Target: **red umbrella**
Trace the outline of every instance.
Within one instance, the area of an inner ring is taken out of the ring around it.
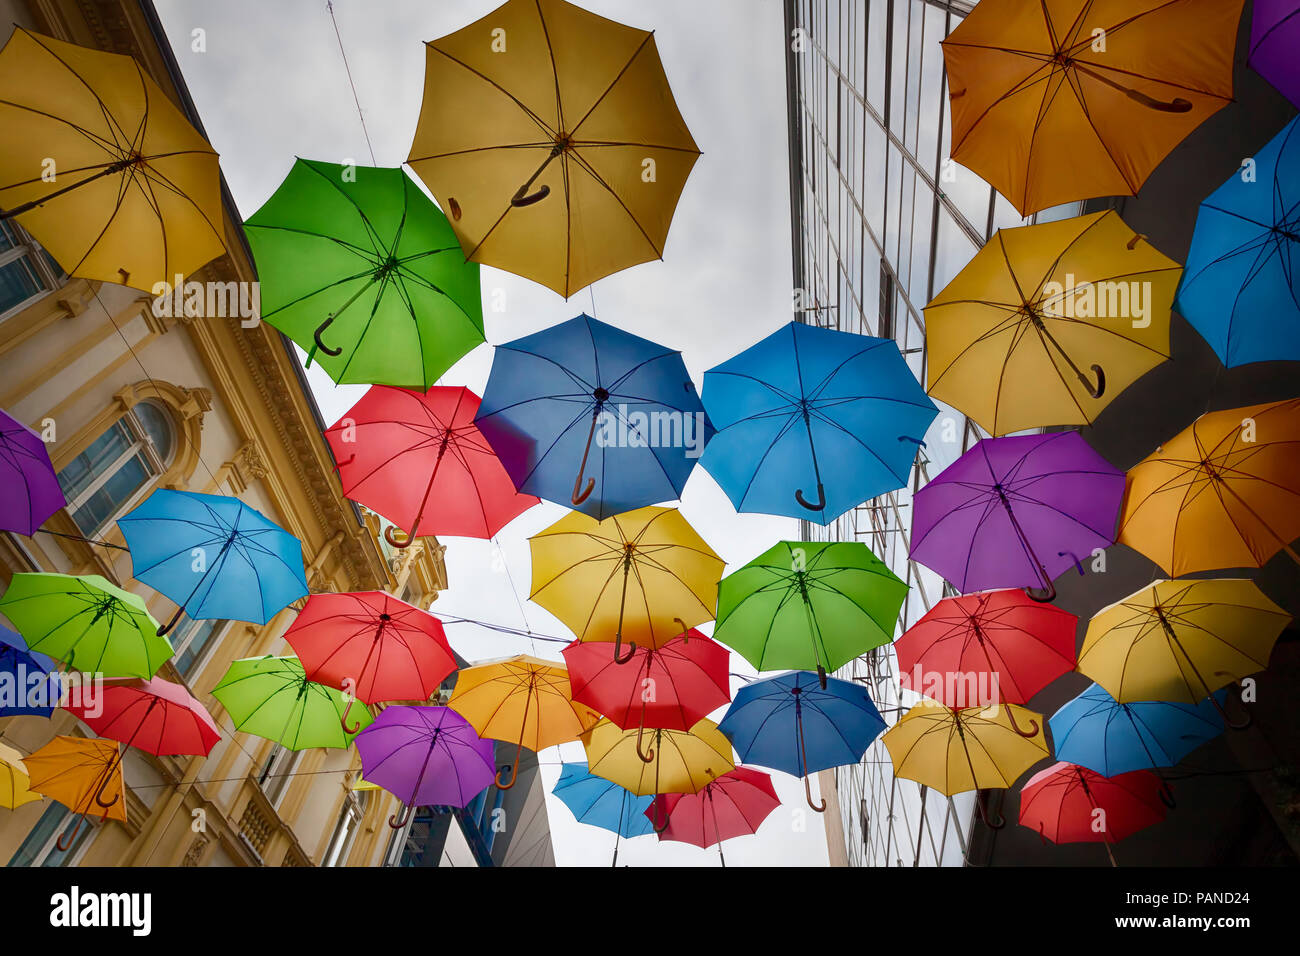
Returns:
[[[620,664],[609,653],[606,642],[574,642],[562,650],[568,670],[572,699],[598,711],[623,730],[633,726],[689,731],[697,722],[731,700],[728,670],[730,650],[691,628],[657,649],[637,645],[629,662]],[[644,753],[638,736],[637,753],[648,763],[654,755]]]
[[[1109,778],[1076,764],[1059,762],[1033,776],[1022,788],[1019,822],[1055,843],[1080,842],[1103,842],[1113,866],[1115,859],[1110,845],[1164,819],[1167,810],[1161,798],[1163,784],[1159,776],[1148,770],[1132,771]]]
[[[895,642],[902,686],[956,709],[1004,702],[1023,705],[1049,682],[1075,668],[1077,617],[1054,606],[1032,600],[1021,588],[983,592],[942,599]],[[1025,735],[1032,736],[1037,732],[1036,721]]]
[[[447,642],[441,622],[429,614],[386,593],[373,592],[313,594],[285,635],[305,669],[307,680],[344,690],[366,704],[397,700],[428,700],[446,677],[457,669],[454,653]],[[340,719],[347,734],[356,733],[359,728],[346,726],[347,708]]]
[[[704,848],[717,844],[720,858],[725,868],[721,845],[723,840],[755,833],[765,818],[780,805],[769,775],[760,771],[741,766],[715,779],[696,794],[669,794],[657,796],[645,813],[658,830],[661,820],[667,817],[667,825],[660,833],[659,839],[687,843]]]
[[[517,492],[511,479],[474,422],[481,398],[463,387],[433,387],[424,393],[380,385],[372,386],[344,416],[324,433],[337,462],[344,494],[407,530],[405,541],[396,537],[390,527],[384,535],[393,547],[404,548],[421,535],[443,535],[490,538],[516,516],[539,502],[538,498]]]
[[[221,733],[207,710],[182,686],[155,677],[148,680],[134,679],[107,680],[93,708],[83,694],[77,704],[68,703],[64,708],[78,717],[100,736],[124,743],[157,755],[207,755],[221,738]],[[102,802],[103,790],[111,782],[113,766],[111,762],[95,795],[95,801],[102,807],[113,806],[120,794],[107,803]],[[119,765],[125,754],[123,747],[114,759]]]

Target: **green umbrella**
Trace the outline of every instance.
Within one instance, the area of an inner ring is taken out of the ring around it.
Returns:
[[[107,677],[151,678],[174,651],[168,639],[157,634],[158,622],[148,613],[144,600],[97,575],[74,576],[56,573],[16,573],[0,602],[0,610],[21,634],[29,647],[84,673],[97,673]]]
[[[296,657],[265,657],[235,660],[212,693],[230,714],[238,730],[274,741],[293,751],[312,748],[347,748],[355,736],[344,732],[341,719],[348,704],[341,691],[307,680],[303,666]],[[358,731],[372,722],[372,715],[360,704],[355,702],[350,713],[358,718]]]
[[[371,383],[426,389],[468,351],[484,341],[479,265],[467,262],[449,221],[401,169],[341,165],[298,159],[278,189],[244,225],[259,272],[261,317],[290,337],[338,383]]]
[[[892,642],[897,617],[909,588],[861,542],[782,542],[720,581],[715,639],[735,649],[758,670],[817,669],[824,688],[826,674],[871,649]]]

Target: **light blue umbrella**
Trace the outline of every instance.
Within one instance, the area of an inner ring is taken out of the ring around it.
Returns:
[[[608,830],[623,838],[633,838],[654,832],[654,827],[646,812],[653,801],[653,795],[638,796],[618,785],[590,773],[586,762],[563,763],[561,775],[551,792],[568,807],[578,822]],[[616,837],[612,866],[617,863],[618,841]]]
[[[740,689],[718,727],[732,742],[742,763],[759,765],[804,777],[807,804],[819,813],[825,810],[826,803],[813,804],[807,775],[820,770],[858,763],[871,744],[886,726],[864,685],[829,678],[823,690],[817,674],[805,671],[793,671],[767,679],[755,680]]]
[[[1253,158],[1253,168],[1243,166],[1202,203],[1175,307],[1202,335],[1228,368],[1265,360],[1300,360],[1300,119],[1294,119]]]
[[[793,322],[705,374],[702,400],[716,432],[701,461],[731,500],[736,510],[803,518],[825,525],[864,501],[906,485],[919,444],[938,411],[900,354],[894,341]]]
[[[300,540],[236,498],[158,488],[134,510],[117,521],[130,549],[134,577],[179,604],[177,612],[157,633],[166,634],[182,617],[237,620],[263,624],[293,601],[308,594]]]

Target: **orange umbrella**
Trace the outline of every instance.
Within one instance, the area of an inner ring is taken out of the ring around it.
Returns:
[[[122,799],[123,785],[121,764],[118,760],[118,744],[111,740],[62,736],[55,736],[50,742],[24,759],[29,776],[31,790],[62,803],[78,815],[75,824],[59,838],[58,850],[66,852],[72,845],[83,819],[97,804],[102,819],[113,819],[125,823],[127,819],[126,804]]]
[[[1129,471],[1118,540],[1148,557],[1173,577],[1219,568],[1261,567],[1281,549],[1300,565],[1300,557],[1289,543],[1300,536],[1300,399],[1207,413]]]
[[[942,44],[952,113],[951,158],[989,182],[1024,216],[1063,203],[1099,196],[1133,195],[1170,151],[1205,120],[1232,100],[1234,51],[1244,0],[1098,0],[1084,5],[1077,0],[982,0]]]

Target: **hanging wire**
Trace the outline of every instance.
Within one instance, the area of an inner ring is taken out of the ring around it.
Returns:
[[[326,6],[333,25],[345,71],[351,89],[363,132],[373,165],[378,165],[365,122],[355,83],[352,76],[334,11],[332,0],[327,0]]]

